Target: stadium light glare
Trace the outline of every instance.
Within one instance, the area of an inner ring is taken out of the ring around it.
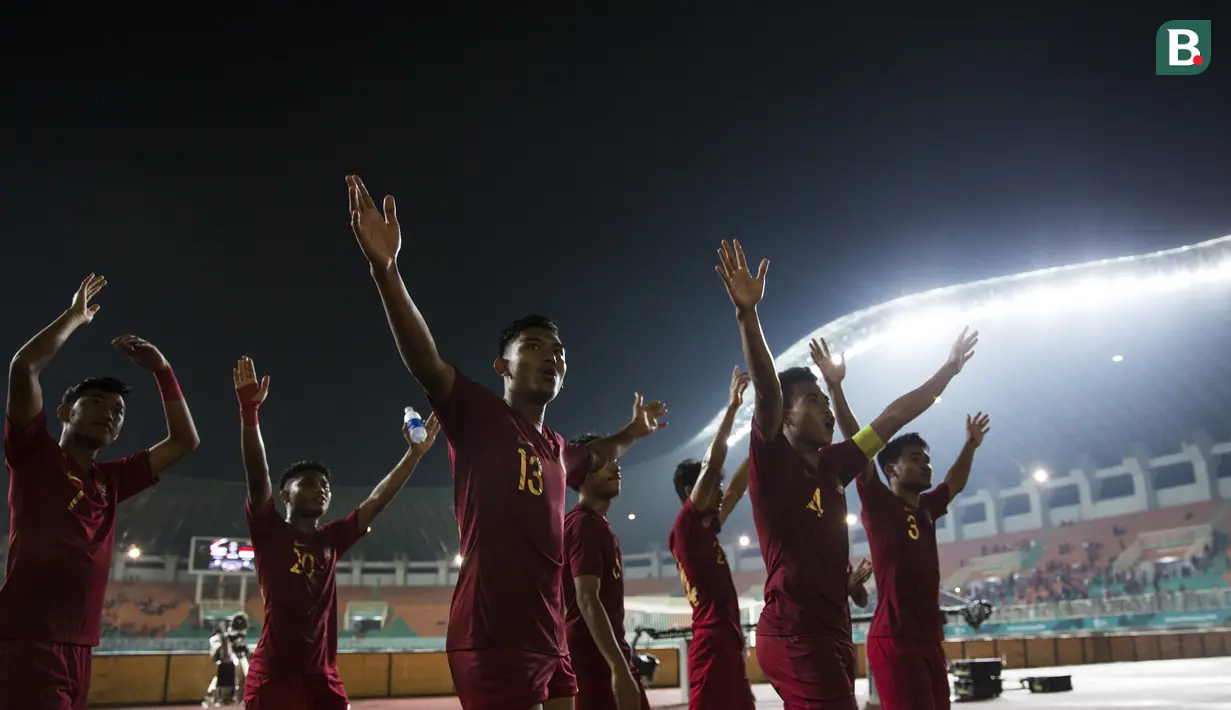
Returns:
[[[741,535],[738,539],[738,543],[740,547],[745,548],[750,546],[751,540],[749,536],[745,534],[746,535]]]
[[[454,566],[461,566],[463,560],[463,556],[459,553],[454,555],[453,562]]]
[[[845,520],[848,527],[855,527],[859,519],[853,514],[849,513],[846,516]]]
[[[1122,355],[1117,355],[1112,356],[1112,361],[1115,363],[1123,362],[1124,358]]]
[[[127,556],[131,559],[136,559],[140,558],[142,554],[142,550],[136,545],[131,545],[127,552]]]
[[[974,328],[987,321],[1026,317],[1035,320],[1072,311],[1075,305],[1086,311],[1115,307],[1163,294],[1231,280],[1231,258],[1211,259],[1198,266],[1163,267],[1152,273],[1122,273],[1103,276],[1090,275],[1089,270],[1106,267],[1117,268],[1130,264],[1141,265],[1154,259],[1211,247],[1231,240],[1231,235],[1207,242],[1154,253],[1051,268],[936,289],[864,309],[822,326],[774,359],[780,369],[796,364],[810,365],[808,340],[823,337],[839,343],[845,333],[858,337],[843,349],[846,357],[854,358],[895,341],[919,348],[919,342],[933,336],[950,338],[954,329],[969,325]],[[913,301],[952,297],[995,285],[998,290],[961,307],[911,307]],[[751,397],[747,396],[727,444],[734,447],[751,432]],[[888,311],[898,311],[883,325],[856,329],[859,321]],[[726,411],[718,413],[707,427],[694,438],[696,444],[713,436]],[[1035,279],[1046,279],[1044,283],[1030,284]]]
[[[627,518],[631,521],[636,519],[636,515],[633,513],[629,513]]]
[[[1039,483],[1044,483],[1048,481],[1049,477],[1049,473],[1046,469],[1038,468],[1033,471],[1032,476],[1033,480]]]

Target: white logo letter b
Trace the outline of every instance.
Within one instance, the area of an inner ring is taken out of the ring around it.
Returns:
[[[1168,62],[1170,66],[1192,66],[1196,63],[1195,58],[1201,56],[1201,52],[1197,47],[1198,35],[1190,29],[1168,29]],[[1183,59],[1179,58],[1180,50],[1186,50],[1189,55]]]

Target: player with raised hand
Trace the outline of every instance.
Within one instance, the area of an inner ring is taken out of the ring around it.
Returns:
[[[741,244],[722,242],[719,265],[716,269],[734,306],[755,394],[750,446],[749,491],[767,574],[764,608],[758,623],[758,660],[788,709],[855,709],[854,682],[855,668],[848,601],[849,542],[844,487],[866,468],[886,440],[928,408],[969,357],[978,334],[959,338],[962,348],[955,366],[952,360],[925,385],[893,402],[874,422],[841,444],[831,446],[836,418],[811,369],[800,367],[777,372],[756,311],[764,293],[768,260],[762,261],[755,275],[750,272]]]
[[[868,537],[879,599],[867,639],[868,664],[875,677],[882,706],[888,710],[949,708],[949,687],[943,647],[943,621],[939,608],[940,577],[934,521],[946,514],[951,498],[964,488],[969,476],[975,452],[988,429],[989,418],[981,413],[967,419],[967,442],[943,483],[931,491],[931,467],[926,442],[917,434],[906,434],[892,440],[876,457],[890,484],[887,488],[870,465],[858,477],[858,490],[862,504],[861,518]],[[811,342],[811,354],[837,406],[837,423],[844,436],[854,436],[861,430],[841,389],[846,370],[842,356],[834,357],[824,339]],[[946,384],[971,358],[978,335],[963,331],[951,348],[947,361],[923,389],[919,404],[940,394]]]
[[[718,536],[725,521],[746,489],[748,467],[746,462],[738,467],[724,496],[722,488],[723,471],[734,421],[749,383],[749,376],[736,366],[731,376],[728,407],[703,460],[688,459],[678,464],[674,476],[674,485],[683,505],[670,532],[668,542],[685,594],[691,605],[693,637],[688,650],[689,708],[695,710],[721,707],[731,710],[751,710],[755,705],[744,664],[744,640],[738,598],[729,566]]]
[[[355,510],[339,520],[320,525],[331,500],[331,472],[316,461],[301,461],[288,467],[281,475],[277,496],[287,508],[283,517],[276,506],[257,412],[269,394],[270,377],[258,380],[252,360],[245,356],[239,360],[232,374],[241,417],[241,448],[248,488],[246,512],[256,558],[258,580],[264,602],[265,620],[261,639],[251,659],[244,686],[244,700],[248,710],[347,710],[349,703],[336,663],[338,618],[336,591],[336,563],[368,530],[374,519],[395,498],[433,442],[440,428],[433,414],[426,423],[427,437],[422,443],[412,443],[407,426],[402,429],[409,447],[403,457]]]
[[[975,452],[990,429],[990,417],[981,413],[966,417],[966,442],[942,483],[932,489],[932,472],[927,443],[917,434],[906,434],[892,440],[877,457],[889,486],[878,477],[859,481],[858,488],[863,505],[862,518],[871,549],[877,582],[878,599],[867,641],[868,665],[875,678],[882,707],[886,710],[942,710],[950,707],[950,690],[943,644],[943,618],[939,608],[940,577],[935,522],[947,513],[950,502],[967,484]]]
[[[198,447],[199,437],[174,373],[163,354],[149,342],[131,335],[116,337],[111,343],[134,363],[153,374],[161,394],[169,434],[160,443],[119,460],[97,462],[98,452],[116,441],[124,425],[129,387],[113,377],[91,377],[67,389],[55,411],[62,428],[58,441],[49,434],[40,376],[75,330],[92,322],[101,307],[91,302],[107,284],[103,277],[90,274],[75,292],[70,307],[17,351],[10,364],[4,441],[6,464],[9,472],[10,544],[6,578],[0,589],[0,708],[29,708],[33,710],[80,710],[86,707],[91,674],[91,647],[98,645],[105,590],[110,575],[117,504],[156,483],[159,476]]]
[[[452,678],[462,706],[467,710],[559,710],[572,707],[577,688],[566,650],[563,588],[566,475],[598,471],[617,459],[638,440],[665,426],[666,406],[635,396],[633,419],[619,431],[584,444],[568,443],[544,424],[545,409],[561,390],[567,368],[564,349],[557,326],[544,316],[532,315],[515,320],[500,335],[493,368],[503,383],[503,397],[467,378],[440,355],[426,322],[408,293],[396,262],[403,242],[393,197],[387,196],[379,210],[359,176],[347,176],[352,231],[365,255],[402,360],[426,392],[448,438],[463,561],[450,610],[446,647]]]

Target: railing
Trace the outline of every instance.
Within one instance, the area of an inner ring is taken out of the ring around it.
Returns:
[[[1231,588],[1216,589],[1114,597],[1106,599],[1087,599],[1019,605],[998,606],[993,619],[1002,622],[1035,621],[1100,617],[1144,613],[1205,611],[1231,608]]]
[[[989,622],[1006,623],[1123,616],[1127,615],[1149,613],[1214,611],[1231,609],[1231,588],[1116,597],[1108,599],[1078,600],[1021,605],[997,606]],[[687,627],[690,622],[690,612],[684,599],[645,601],[630,597],[626,617],[626,628],[630,631],[639,626],[658,628]],[[111,636],[103,638],[96,652],[102,654],[162,653],[208,652],[208,638],[144,638]],[[341,637],[338,642],[340,651],[380,651],[391,652],[444,651],[445,637],[390,637],[374,635],[366,637]],[[741,604],[741,622],[755,623],[763,606],[760,601],[746,600]],[[255,644],[257,639],[250,637],[250,644]]]

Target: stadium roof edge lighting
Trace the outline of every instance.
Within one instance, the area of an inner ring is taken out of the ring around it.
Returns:
[[[1003,276],[934,289],[892,300],[839,317],[804,336],[775,358],[778,370],[799,366],[812,367],[809,350],[810,339],[823,337],[849,361],[880,346],[905,331],[928,332],[938,329],[957,329],[1020,313],[1042,314],[1071,307],[1075,301],[1087,306],[1118,303],[1215,282],[1231,282],[1231,235],[1190,245],[1138,255],[1112,258]],[[753,397],[746,396],[737,416],[729,442],[732,446],[750,433]],[[683,447],[689,451],[708,444],[725,414],[720,410],[706,427]]]

